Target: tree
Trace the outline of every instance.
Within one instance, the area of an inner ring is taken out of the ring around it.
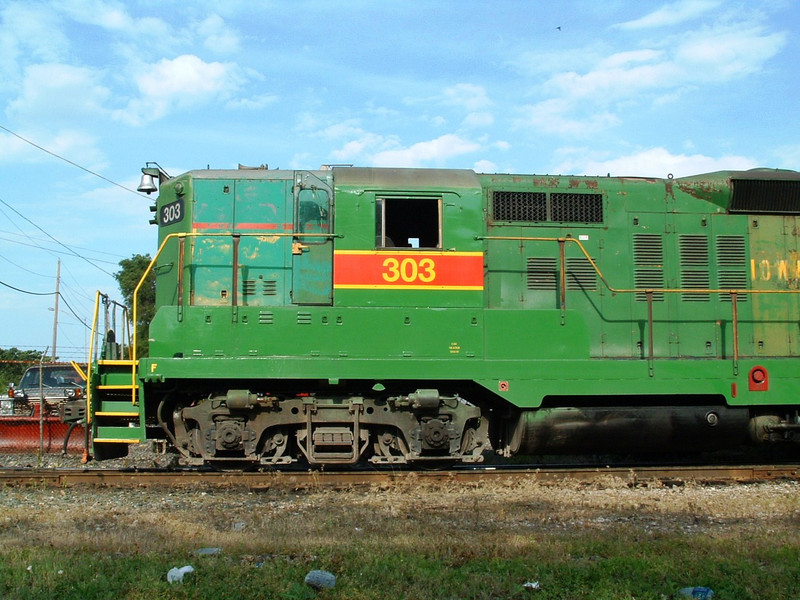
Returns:
[[[18,384],[25,370],[30,366],[34,364],[38,364],[41,359],[43,353],[39,351],[25,350],[20,350],[15,347],[7,349],[0,348],[0,385],[5,386],[10,383]],[[1,393],[5,394],[5,388],[3,388]]]
[[[148,275],[145,282],[140,289],[137,299],[137,321],[135,328],[137,339],[137,353],[139,357],[146,356],[148,352],[148,329],[155,312],[155,289],[156,281],[155,274],[152,270]],[[125,304],[132,309],[134,292],[152,259],[149,255],[134,254],[131,258],[120,261],[121,270],[113,275],[119,285]]]

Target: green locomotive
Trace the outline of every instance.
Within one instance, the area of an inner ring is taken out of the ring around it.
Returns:
[[[315,465],[480,462],[487,450],[503,455],[713,449],[755,442],[793,441],[800,426],[800,246],[800,172],[772,170],[714,173],[678,179],[491,174],[457,170],[332,167],[314,171],[254,169],[194,171],[172,178],[148,162],[140,190],[155,191],[154,177],[161,182],[155,210],[160,246],[151,266],[156,278],[156,313],[150,325],[148,357],[120,357],[108,340],[93,368],[89,399],[94,453],[99,458],[121,455],[129,442],[165,438],[187,464],[284,464],[299,460]]]

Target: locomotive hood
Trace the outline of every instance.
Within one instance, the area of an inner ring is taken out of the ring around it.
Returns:
[[[697,198],[711,202],[732,213],[777,214],[800,214],[800,172],[792,170],[760,168],[743,171],[720,171],[674,179],[675,183],[681,191]]]

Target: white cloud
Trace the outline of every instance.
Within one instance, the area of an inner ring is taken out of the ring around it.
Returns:
[[[48,131],[30,130],[19,133],[27,142],[13,135],[0,135],[0,163],[11,163],[17,162],[34,163],[52,163],[57,160],[53,155],[66,158],[85,167],[95,170],[103,168],[105,164],[105,159],[102,153],[97,147],[100,140],[96,137],[80,131],[64,129],[54,133]],[[42,151],[31,144],[35,144],[46,150]]]
[[[520,117],[517,121],[517,125],[533,127],[539,132],[574,137],[584,137],[613,126],[620,122],[620,118],[608,111],[581,111],[581,107],[575,105],[562,99],[549,99],[534,105],[523,106],[520,110]]]
[[[632,30],[676,25],[698,17],[717,7],[721,4],[721,0],[683,0],[667,4],[648,14],[637,19],[618,24],[617,28]]]
[[[138,90],[141,96],[130,101],[126,108],[115,112],[115,118],[132,125],[138,125],[159,119],[176,109],[197,106],[219,99],[224,100],[229,99],[240,87],[244,78],[237,66],[232,63],[206,62],[193,55],[182,55],[172,60],[164,59],[155,64],[147,66],[136,79]]]
[[[59,61],[69,49],[69,40],[62,30],[60,24],[60,20],[51,9],[43,5],[16,3],[11,3],[4,7],[0,13],[2,24],[0,28],[0,38],[11,41],[14,46],[25,50],[27,59],[49,62]],[[7,60],[11,57],[4,56],[3,61]]]
[[[20,61],[58,62],[67,54],[70,42],[61,29],[59,20],[53,12],[44,6],[16,3],[11,3],[2,8],[0,14],[0,77],[6,90],[15,89],[20,78],[23,66]]]
[[[102,72],[86,68],[63,64],[48,63],[32,65],[25,69],[22,87],[20,96],[8,103],[7,113],[23,121],[34,121],[38,123],[55,122],[59,123],[66,119],[72,122],[82,119],[95,119],[108,111],[104,106],[112,94],[110,90],[101,84]]]
[[[61,0],[58,7],[77,22],[98,26],[110,30],[125,30],[131,33],[135,28],[135,21],[127,12],[124,5],[117,2],[102,0]]]
[[[765,62],[779,52],[786,42],[786,33],[766,34],[762,27],[746,24],[730,26],[720,26],[688,33],[675,49],[674,62],[680,69],[682,78],[686,81],[698,82],[709,81],[725,81],[745,76],[761,70]]]
[[[454,134],[447,134],[433,140],[417,143],[407,148],[386,150],[375,154],[372,158],[372,164],[376,166],[397,167],[417,167],[432,163],[437,164],[449,158],[473,152],[480,148],[479,144],[464,139]]]
[[[675,100],[693,87],[707,86],[709,82],[722,83],[743,78],[761,70],[766,62],[780,52],[786,43],[786,33],[769,33],[756,23],[740,22],[732,24],[720,24],[680,33],[664,39],[659,47],[618,52],[597,60],[584,71],[555,72],[539,89],[546,96],[541,101],[522,107],[518,124],[531,126],[541,131],[572,136],[581,136],[613,126],[620,122],[624,110],[639,104],[662,105]]]
[[[378,149],[386,147],[387,143],[387,139],[383,136],[371,133],[362,132],[358,138],[348,141],[340,148],[331,152],[331,156],[334,160],[341,161],[345,161],[358,162],[364,159],[368,155],[377,151]]]
[[[498,169],[497,165],[493,162],[488,160],[479,160],[474,163],[473,168],[477,173],[497,173]]]
[[[215,52],[225,54],[230,54],[239,51],[240,47],[240,38],[238,32],[228,24],[218,15],[215,14],[208,17],[196,26],[197,33],[203,38],[203,42],[206,48]]]
[[[610,174],[616,176],[665,177],[670,173],[677,177],[681,177],[723,170],[745,170],[759,166],[752,158],[734,155],[727,155],[716,158],[698,154],[691,155],[671,153],[663,147],[655,147],[619,157],[607,159],[598,159],[593,157],[590,152],[584,149],[564,149],[559,153],[566,158],[555,168],[554,172],[594,176]]]
[[[474,112],[468,114],[465,118],[462,123],[463,126],[469,128],[483,128],[491,126],[494,122],[494,116],[488,112]]]
[[[477,85],[464,83],[460,83],[453,86],[446,88],[443,92],[442,102],[449,105],[460,107],[468,111],[478,111],[486,108],[492,105],[492,103],[483,87]]]
[[[232,99],[226,103],[226,107],[234,109],[255,110],[259,110],[278,101],[278,96],[267,94],[263,94],[247,98]]]

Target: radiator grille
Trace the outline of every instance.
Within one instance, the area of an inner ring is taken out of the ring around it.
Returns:
[[[495,220],[502,221],[524,221],[539,222],[547,220],[546,197],[545,192],[495,191],[493,191],[493,215]]]
[[[552,193],[548,196],[545,192],[533,192],[494,190],[492,194],[493,220],[498,221],[579,223],[603,223],[603,194],[571,193]]]
[[[732,179],[733,192],[729,212],[734,213],[789,214],[800,214],[800,180],[770,180],[748,179]]]
[[[551,210],[552,220],[558,222],[585,223],[603,223],[603,206],[601,194],[555,193],[551,193]]]

